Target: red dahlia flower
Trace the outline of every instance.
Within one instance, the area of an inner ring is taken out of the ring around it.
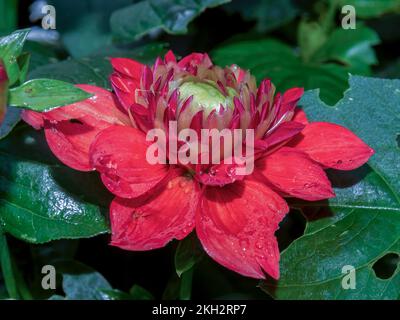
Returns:
[[[90,99],[43,113],[25,111],[22,118],[36,128],[43,127],[50,148],[61,161],[72,168],[83,171],[98,170],[106,187],[116,196],[110,207],[112,238],[111,244],[127,250],[149,250],[162,247],[173,239],[182,239],[195,229],[205,251],[220,264],[243,275],[256,278],[265,278],[264,271],[274,278],[279,278],[279,250],[274,234],[289,208],[283,197],[295,197],[312,201],[330,198],[335,196],[324,169],[352,170],[364,164],[373,153],[372,149],[350,131],[336,124],[320,122],[308,123],[304,111],[295,108],[304,90],[296,87],[274,97],[275,88],[269,80],[263,80],[258,88],[251,74],[235,66],[223,68],[213,65],[207,54],[194,53],[178,61],[170,51],[163,59],[158,58],[152,68],[126,58],[111,58],[114,71],[110,79],[115,93],[90,85],[77,85],[93,95]],[[251,175],[243,176],[235,175],[232,170],[237,164],[227,164],[225,157],[220,164],[150,164],[146,159],[146,152],[151,143],[146,140],[146,132],[156,127],[168,133],[170,121],[177,121],[178,131],[185,129],[253,129],[255,136],[255,169]]]

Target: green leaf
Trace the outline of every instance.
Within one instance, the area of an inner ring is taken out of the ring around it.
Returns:
[[[345,30],[341,28],[335,29],[324,45],[313,55],[312,60],[319,62],[323,62],[331,60],[334,60],[352,67],[352,70],[362,72],[368,72],[368,67],[375,64],[378,62],[372,46],[376,45],[380,43],[380,39],[375,31],[365,26],[360,25],[355,29]]]
[[[0,36],[4,34],[7,34],[11,32],[16,29],[17,25],[18,15],[18,0],[4,0],[0,1]]]
[[[3,121],[0,125],[0,139],[2,139],[8,135],[17,124],[19,122],[21,110],[17,108],[12,107],[8,107],[6,111],[4,120]]]
[[[309,61],[311,56],[313,55],[315,51],[319,49],[326,41],[327,37],[326,31],[324,29],[319,23],[315,22],[308,22],[304,20],[299,24],[298,35],[298,42],[301,49],[301,54],[304,61]]]
[[[105,46],[111,45],[112,41],[112,37],[109,22],[110,17],[113,11],[131,4],[133,0],[86,0],[74,1],[52,0],[47,2],[57,9],[57,31],[59,31],[61,36],[61,41],[73,57],[78,58],[91,54],[101,49]],[[78,13],[71,16],[71,12]]]
[[[175,264],[176,272],[179,277],[184,273],[192,269],[195,264],[200,261],[203,256],[203,251],[201,246],[197,238],[193,233],[184,239],[180,241],[176,250],[175,257]]]
[[[357,76],[350,78],[350,89],[345,93],[345,97],[334,107],[330,107],[321,102],[316,91],[308,92],[300,102],[311,121],[326,121],[341,124],[354,132],[373,148],[376,152],[367,165],[354,171],[346,172],[330,171],[330,179],[335,187],[336,197],[324,202],[306,202],[296,201],[292,205],[303,209],[308,219],[305,235],[295,240],[281,255],[281,277],[277,283],[267,282],[262,285],[265,290],[278,299],[397,299],[400,294],[400,270],[399,266],[391,279],[379,279],[372,268],[375,262],[388,253],[400,253],[400,181],[397,176],[400,171],[400,148],[397,140],[400,133],[400,80],[384,80]],[[354,266],[356,273],[356,289],[344,290],[341,285],[343,277],[342,268],[346,265]],[[310,209],[318,210],[315,216],[309,216]]]
[[[116,38],[123,41],[130,41],[135,40],[148,33],[161,28],[165,31],[172,34],[181,34],[187,32],[187,26],[195,17],[199,15],[207,8],[214,7],[230,1],[231,0],[144,0],[139,2],[118,10],[113,13],[110,19],[111,30]]]
[[[384,14],[392,12],[400,12],[400,2],[397,0],[381,0],[377,1],[357,0],[339,0],[339,3],[343,6],[347,5],[351,5],[355,8],[357,16],[363,18],[372,18],[377,17]],[[330,0],[333,1],[338,1],[336,0]]]
[[[103,290],[99,290],[98,292],[100,296],[100,300],[134,300],[128,293],[115,289],[101,289]],[[96,297],[99,298],[99,296]]]
[[[191,298],[192,290],[193,272],[194,272],[193,268],[192,268],[187,271],[183,273],[181,277],[180,282],[179,298],[182,300],[190,300]]]
[[[102,275],[91,268],[83,264],[76,261],[65,261],[54,264],[58,274],[62,274],[62,286],[68,300],[103,300],[104,297],[102,293],[105,290],[112,290],[112,288],[106,279]]]
[[[335,104],[342,96],[344,91],[347,87],[348,71],[345,67],[332,63],[323,64],[311,63],[304,63],[294,51],[288,46],[276,40],[268,39],[256,40],[241,41],[227,44],[218,48],[212,52],[212,57],[215,63],[223,66],[235,64],[245,69],[249,69],[259,82],[265,78],[270,78],[276,86],[279,91],[283,91],[293,87],[303,87],[307,89],[321,88],[321,98],[329,104]]]
[[[33,71],[38,67],[44,65],[57,62],[59,53],[61,50],[57,47],[53,45],[31,41],[26,41],[24,46],[24,50],[30,53],[29,72]]]
[[[109,58],[111,56],[132,58],[143,63],[153,63],[157,56],[162,55],[165,51],[165,44],[155,43],[146,45],[129,50],[118,50],[110,48],[105,51],[95,55],[78,59],[70,59],[55,63],[39,67],[32,71],[29,75],[29,79],[42,78],[47,78],[56,79],[77,84],[82,83],[94,85],[110,89],[109,76],[112,72],[112,67]]]
[[[129,292],[129,293],[133,300],[154,300],[154,297],[149,291],[138,285],[133,285]]]
[[[0,141],[0,223],[5,231],[10,233],[16,237],[34,243],[41,243],[57,239],[91,237],[108,231],[108,225],[105,218],[111,198],[95,173],[82,173],[69,168],[61,164],[51,153],[44,138],[43,133],[35,131],[25,126],[22,126],[14,130],[13,134]]]
[[[25,81],[28,71],[30,63],[30,53],[26,52],[25,52],[18,56],[17,61],[20,71],[18,81],[19,83],[23,83]]]
[[[30,30],[28,28],[23,30],[19,30],[14,32],[10,35],[0,38],[0,59],[4,62],[9,80],[9,86],[12,86],[19,79],[19,75],[20,71],[17,61],[18,56],[21,54],[24,43],[28,34]]]
[[[266,39],[244,40],[233,42],[228,42],[212,52],[213,61],[222,66],[236,64],[245,69],[249,69],[256,77],[259,82],[265,78],[270,78],[281,92],[290,88],[302,86],[307,90],[319,88],[322,100],[331,106],[343,97],[343,93],[348,87],[348,73],[358,73],[364,75],[370,75],[370,66],[377,63],[375,53],[372,47],[380,42],[379,38],[375,31],[360,24],[356,30],[335,29],[329,34],[319,23],[302,21],[299,26],[298,39],[300,51],[294,49],[283,43],[273,39]]]
[[[298,10],[293,0],[245,0],[239,1],[237,0],[225,6],[228,12],[238,12],[247,20],[257,20],[256,30],[262,33],[266,32],[281,26],[289,22],[297,16]]]
[[[66,105],[89,98],[91,95],[84,91],[69,83],[58,80],[48,79],[33,79],[35,80],[30,80],[22,84],[21,86],[13,88],[9,90],[9,100],[8,102],[10,106],[19,107],[41,112],[50,110],[54,108]]]

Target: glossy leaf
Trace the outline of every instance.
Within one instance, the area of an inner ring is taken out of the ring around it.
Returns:
[[[91,268],[81,263],[74,261],[67,261],[54,264],[58,274],[62,274],[62,287],[68,300],[103,300],[104,297],[102,293],[104,291],[112,290],[112,288],[106,279],[102,275]]]
[[[41,112],[50,110],[54,108],[74,103],[89,98],[91,95],[84,91],[69,83],[58,80],[50,79],[33,79],[35,80],[30,80],[22,84],[21,86],[13,88],[9,90],[9,99],[8,104],[11,106],[23,108]]]
[[[187,32],[187,25],[197,16],[207,8],[214,7],[230,1],[231,0],[153,0],[144,0],[118,10],[113,13],[110,19],[110,23],[113,34],[118,39],[125,41],[131,41],[137,39],[150,32],[161,28],[168,33],[177,34],[181,34]]]
[[[352,70],[363,72],[368,71],[369,66],[377,63],[377,59],[372,46],[376,45],[380,43],[379,37],[375,31],[360,24],[356,29],[352,30],[352,29],[347,30],[340,28],[335,29],[326,42],[313,56],[313,60],[321,62],[332,60],[334,60],[352,67]]]
[[[109,50],[105,50],[101,53],[79,59],[70,59],[38,67],[29,74],[29,79],[44,78],[56,79],[76,84],[89,84],[111,89],[111,86],[109,82],[109,76],[112,72],[112,67],[108,57],[127,57],[135,59],[143,63],[153,63],[157,56],[161,55],[166,51],[164,44],[157,43],[147,45],[130,50],[117,50],[110,48]]]
[[[278,299],[397,299],[400,294],[400,273],[398,268],[392,277],[384,280],[377,277],[372,268],[375,262],[388,253],[400,253],[400,182],[397,175],[400,170],[400,151],[396,138],[400,131],[400,123],[397,118],[400,113],[400,80],[383,80],[356,76],[350,78],[350,89],[345,93],[345,97],[334,107],[327,106],[319,100],[316,91],[308,92],[300,102],[311,121],[328,121],[344,125],[359,136],[377,152],[365,166],[354,171],[344,172],[330,171],[330,179],[335,187],[336,197],[326,202],[310,203],[294,201],[291,205],[301,208],[308,219],[305,235],[294,241],[281,255],[281,279],[276,283],[268,282],[263,284],[263,288]],[[356,273],[356,289],[346,291],[341,284],[346,273],[342,273],[343,266],[353,266]],[[312,216],[309,211],[315,211]]]
[[[108,225],[105,218],[111,196],[105,190],[96,174],[82,173],[73,170],[61,164],[51,153],[44,138],[43,133],[21,126],[5,139],[0,142],[0,223],[5,231],[23,240],[35,243],[40,243],[58,239],[91,237],[108,231]]]
[[[133,300],[153,300],[154,298],[154,297],[149,291],[138,285],[133,285],[129,292],[129,293]]]
[[[19,30],[14,32],[10,35],[0,38],[0,60],[2,60],[5,65],[7,73],[9,80],[9,85],[12,86],[19,79],[19,75],[20,71],[17,61],[18,56],[21,54],[26,38],[30,30],[27,29],[23,30]]]

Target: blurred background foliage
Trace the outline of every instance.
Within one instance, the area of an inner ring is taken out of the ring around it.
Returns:
[[[90,83],[110,89],[108,78],[111,68],[108,60],[110,56],[130,57],[148,64],[171,48],[180,57],[194,51],[208,52],[216,64],[223,65],[237,64],[243,68],[250,69],[259,81],[266,77],[271,78],[280,92],[294,86],[303,86],[306,90],[319,88],[321,100],[330,105],[336,104],[349,86],[348,77],[352,74],[394,79],[400,75],[400,0],[369,1],[365,0],[140,0],[52,0],[46,1],[0,0],[0,36],[4,36],[18,29],[31,28],[23,49],[30,56],[26,79],[51,78],[76,83]],[[43,239],[32,238],[31,230],[18,234],[18,238],[37,243],[54,240],[43,244],[29,244],[10,236],[2,237],[0,243],[1,252],[0,297],[69,299],[90,299],[215,298],[269,299],[267,295],[257,287],[258,281],[242,277],[218,265],[202,253],[196,238],[192,236],[179,243],[173,242],[163,249],[147,252],[128,252],[108,246],[109,239],[107,222],[100,219],[97,225],[82,235],[72,230],[67,238],[88,238],[76,240],[58,240],[61,236],[42,234]],[[46,165],[55,161],[53,156],[43,149],[30,150],[27,141],[35,141],[35,146],[43,144],[43,138],[20,124],[12,138],[25,147],[24,151],[12,150],[7,159],[23,156],[32,173],[42,177],[48,173]],[[70,182],[58,178],[74,174],[68,168],[52,171],[48,183],[79,193],[78,198],[90,199],[81,207],[97,216],[99,212],[90,207],[93,195],[104,194],[97,177],[79,178],[78,172]],[[284,221],[278,235],[281,250],[304,233],[305,220],[300,212],[294,210]],[[62,277],[57,278],[60,283],[55,291],[46,291],[41,288],[41,267],[45,264],[54,264]],[[42,7],[45,3],[56,7],[56,30],[41,29]],[[345,5],[353,5],[356,9],[356,30],[344,30],[341,26],[343,15],[340,8]],[[388,255],[375,268],[385,276],[390,275],[398,262],[398,255]],[[87,188],[94,194],[76,188],[84,180],[91,185]],[[10,138],[1,142],[0,150],[10,150]],[[12,115],[10,129],[18,120],[18,112]],[[43,210],[42,202],[31,210]],[[109,201],[106,194],[102,199]]]

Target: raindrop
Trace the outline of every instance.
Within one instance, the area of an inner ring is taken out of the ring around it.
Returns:
[[[218,170],[212,167],[211,169],[210,167],[209,174],[211,176],[215,176],[217,174]]]
[[[257,249],[263,249],[264,246],[262,241],[258,240],[255,245]]]
[[[246,239],[241,239],[239,242],[239,244],[241,248],[242,251],[245,252],[248,250],[249,245],[249,241]]]

